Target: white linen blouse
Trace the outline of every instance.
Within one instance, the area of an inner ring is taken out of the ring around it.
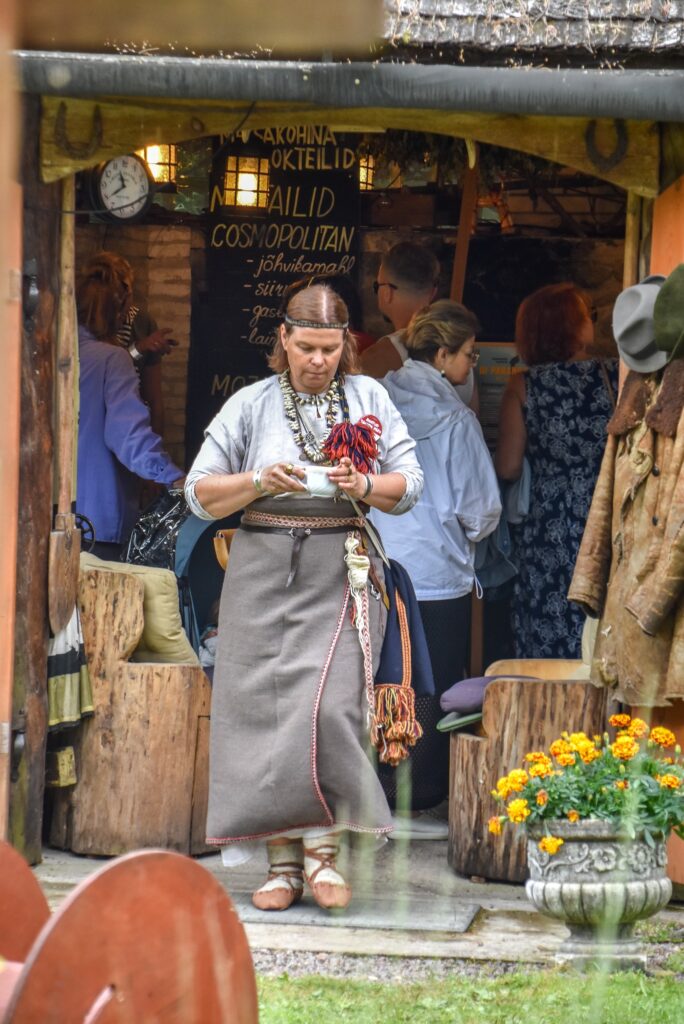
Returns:
[[[203,444],[187,476],[185,487],[186,498],[193,513],[204,520],[215,519],[201,505],[195,494],[195,486],[201,478],[212,475],[252,471],[277,462],[290,462],[303,468],[311,465],[298,449],[286,418],[282,394],[277,377],[273,376],[243,388],[229,399],[207,427]],[[355,423],[366,415],[373,414],[382,424],[382,433],[378,440],[379,457],[374,472],[383,473],[399,472],[406,481],[405,493],[392,510],[393,515],[404,513],[415,505],[422,493],[423,475],[415,453],[415,442],[409,435],[406,425],[384,387],[372,378],[361,375],[348,375],[344,382],[351,423]],[[313,431],[320,441],[327,429],[325,418],[326,406],[322,406],[318,417],[315,406],[307,404],[304,408]],[[309,499],[309,493],[293,492],[288,498]],[[336,419],[342,422],[341,408]]]

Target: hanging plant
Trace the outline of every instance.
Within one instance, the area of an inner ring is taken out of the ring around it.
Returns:
[[[408,177],[418,169],[436,165],[438,185],[458,183],[469,163],[465,140],[435,133],[420,133],[409,131],[389,130],[384,133],[364,136],[357,149],[359,156],[372,156],[377,167],[387,167],[392,163],[403,176]],[[495,189],[511,179],[521,178],[531,180],[541,177],[549,178],[558,172],[558,165],[534,156],[498,146],[480,144],[479,149],[479,161],[480,179],[484,189]]]

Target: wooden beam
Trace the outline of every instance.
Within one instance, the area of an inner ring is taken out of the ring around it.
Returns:
[[[305,53],[367,51],[370,44],[383,37],[383,0],[345,0],[342,4],[328,5],[317,0],[269,0],[267,10],[252,0],[166,0],[163,6],[141,3],[137,0],[90,0],[86,5],[79,0],[31,0],[20,6],[19,40],[22,48],[102,52],[107,45],[137,45],[137,49],[175,51],[188,56],[198,49],[230,56],[236,51],[248,52],[258,47],[301,55]]]
[[[0,377],[0,405],[3,415],[3,428],[0,434],[0,533],[2,540],[0,547],[0,840],[8,835],[12,738],[12,705],[15,620],[16,563],[19,497],[18,493],[20,438],[19,426],[21,333],[20,328],[21,300],[21,190],[17,183],[16,162],[18,131],[15,84],[9,57],[14,30],[15,4],[10,2],[0,5],[0,334],[2,338],[2,373]]]
[[[46,183],[149,144],[176,142],[243,129],[319,124],[332,127],[354,124],[369,130],[397,129],[439,133],[529,153],[594,176],[645,196],[657,196],[659,189],[660,139],[656,124],[648,122],[625,122],[625,152],[610,170],[596,164],[595,146],[587,147],[587,130],[590,122],[582,118],[536,117],[467,113],[417,109],[368,108],[364,110],[345,108],[322,108],[309,105],[269,103],[255,106],[245,103],[229,102],[107,98],[98,101],[44,96],[41,129],[41,174]],[[600,121],[594,133],[596,138],[610,137],[613,121]],[[78,155],[78,148],[87,147],[86,155]],[[608,143],[603,142],[601,152],[606,152]]]

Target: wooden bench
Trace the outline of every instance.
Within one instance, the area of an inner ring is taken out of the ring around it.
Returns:
[[[143,631],[143,585],[137,577],[100,569],[85,569],[80,573],[79,602],[94,701],[95,714],[76,730],[75,749],[77,785],[55,791],[49,843],[82,854],[115,855],[143,847],[156,847],[194,854],[206,852],[205,833],[208,790],[208,742],[211,687],[202,668],[191,665],[128,662]]]
[[[481,736],[457,731],[450,736],[449,864],[458,874],[519,883],[527,877],[525,837],[508,828],[501,837],[490,834],[487,828],[488,819],[500,810],[490,793],[498,779],[514,768],[522,766],[524,755],[531,750],[545,750],[564,731],[584,731],[589,735],[603,732],[607,721],[607,691],[573,678],[571,673],[580,671],[581,662],[506,661],[496,663],[487,669],[488,676],[510,671],[511,675],[544,675],[541,679],[527,680],[501,678],[489,684],[485,692]]]

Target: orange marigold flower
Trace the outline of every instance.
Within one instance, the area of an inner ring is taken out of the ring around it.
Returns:
[[[542,751],[533,751],[526,754],[524,760],[529,763],[550,763],[550,760],[547,754]]]
[[[628,780],[622,779],[616,781],[614,785],[617,789],[625,790],[629,788],[629,784]]]
[[[677,789],[682,785],[682,780],[677,776],[671,773],[667,773],[662,775],[656,775],[656,779],[662,788]]]
[[[614,714],[609,719],[609,724],[615,728],[625,728],[629,726],[631,721],[631,716],[624,714]]]
[[[561,754],[569,753],[571,750],[570,744],[566,740],[561,738],[554,741],[549,748],[552,755],[557,758]]]
[[[550,855],[555,855],[564,843],[562,838],[551,836],[544,836],[539,842],[538,846],[541,851],[549,854]]]
[[[495,835],[502,835],[502,823],[500,817],[494,816],[489,819],[488,824],[488,828],[489,832]]]
[[[537,794],[536,799],[536,803],[540,806],[545,806],[548,802],[549,797],[547,791],[542,789]]]
[[[556,759],[560,765],[566,767],[574,765],[576,761],[576,757],[574,753],[562,753],[557,755],[556,754]]]
[[[660,746],[667,748],[675,745],[676,741],[676,738],[673,732],[664,727],[656,727],[651,730],[650,737],[651,740]]]
[[[567,816],[568,820],[572,823],[574,823],[578,821],[580,817],[579,812],[575,809],[568,811]]]
[[[528,805],[528,801],[524,799],[514,799],[508,806],[508,816],[511,821],[519,824],[523,823],[530,814],[531,813]]]
[[[675,763],[675,759],[671,757],[665,757],[661,759],[661,763],[665,765],[672,765]]]
[[[553,774],[551,762],[547,763],[540,763],[532,765],[529,772],[530,778],[545,778]]]
[[[496,788],[496,794],[505,801],[512,791],[508,778],[508,776],[504,776],[497,781]]]
[[[649,731],[649,726],[644,720],[637,718],[633,718],[627,730],[629,735],[638,739],[647,735]]]
[[[631,760],[639,751],[639,744],[632,737],[625,735],[617,738],[610,748],[614,757],[620,760]]]
[[[513,769],[508,776],[508,782],[511,792],[520,792],[522,790],[529,780],[527,772],[522,769]]]
[[[568,741],[573,750],[578,750],[579,747],[591,741],[588,738],[584,732],[576,732],[578,733],[573,733],[568,737]]]

